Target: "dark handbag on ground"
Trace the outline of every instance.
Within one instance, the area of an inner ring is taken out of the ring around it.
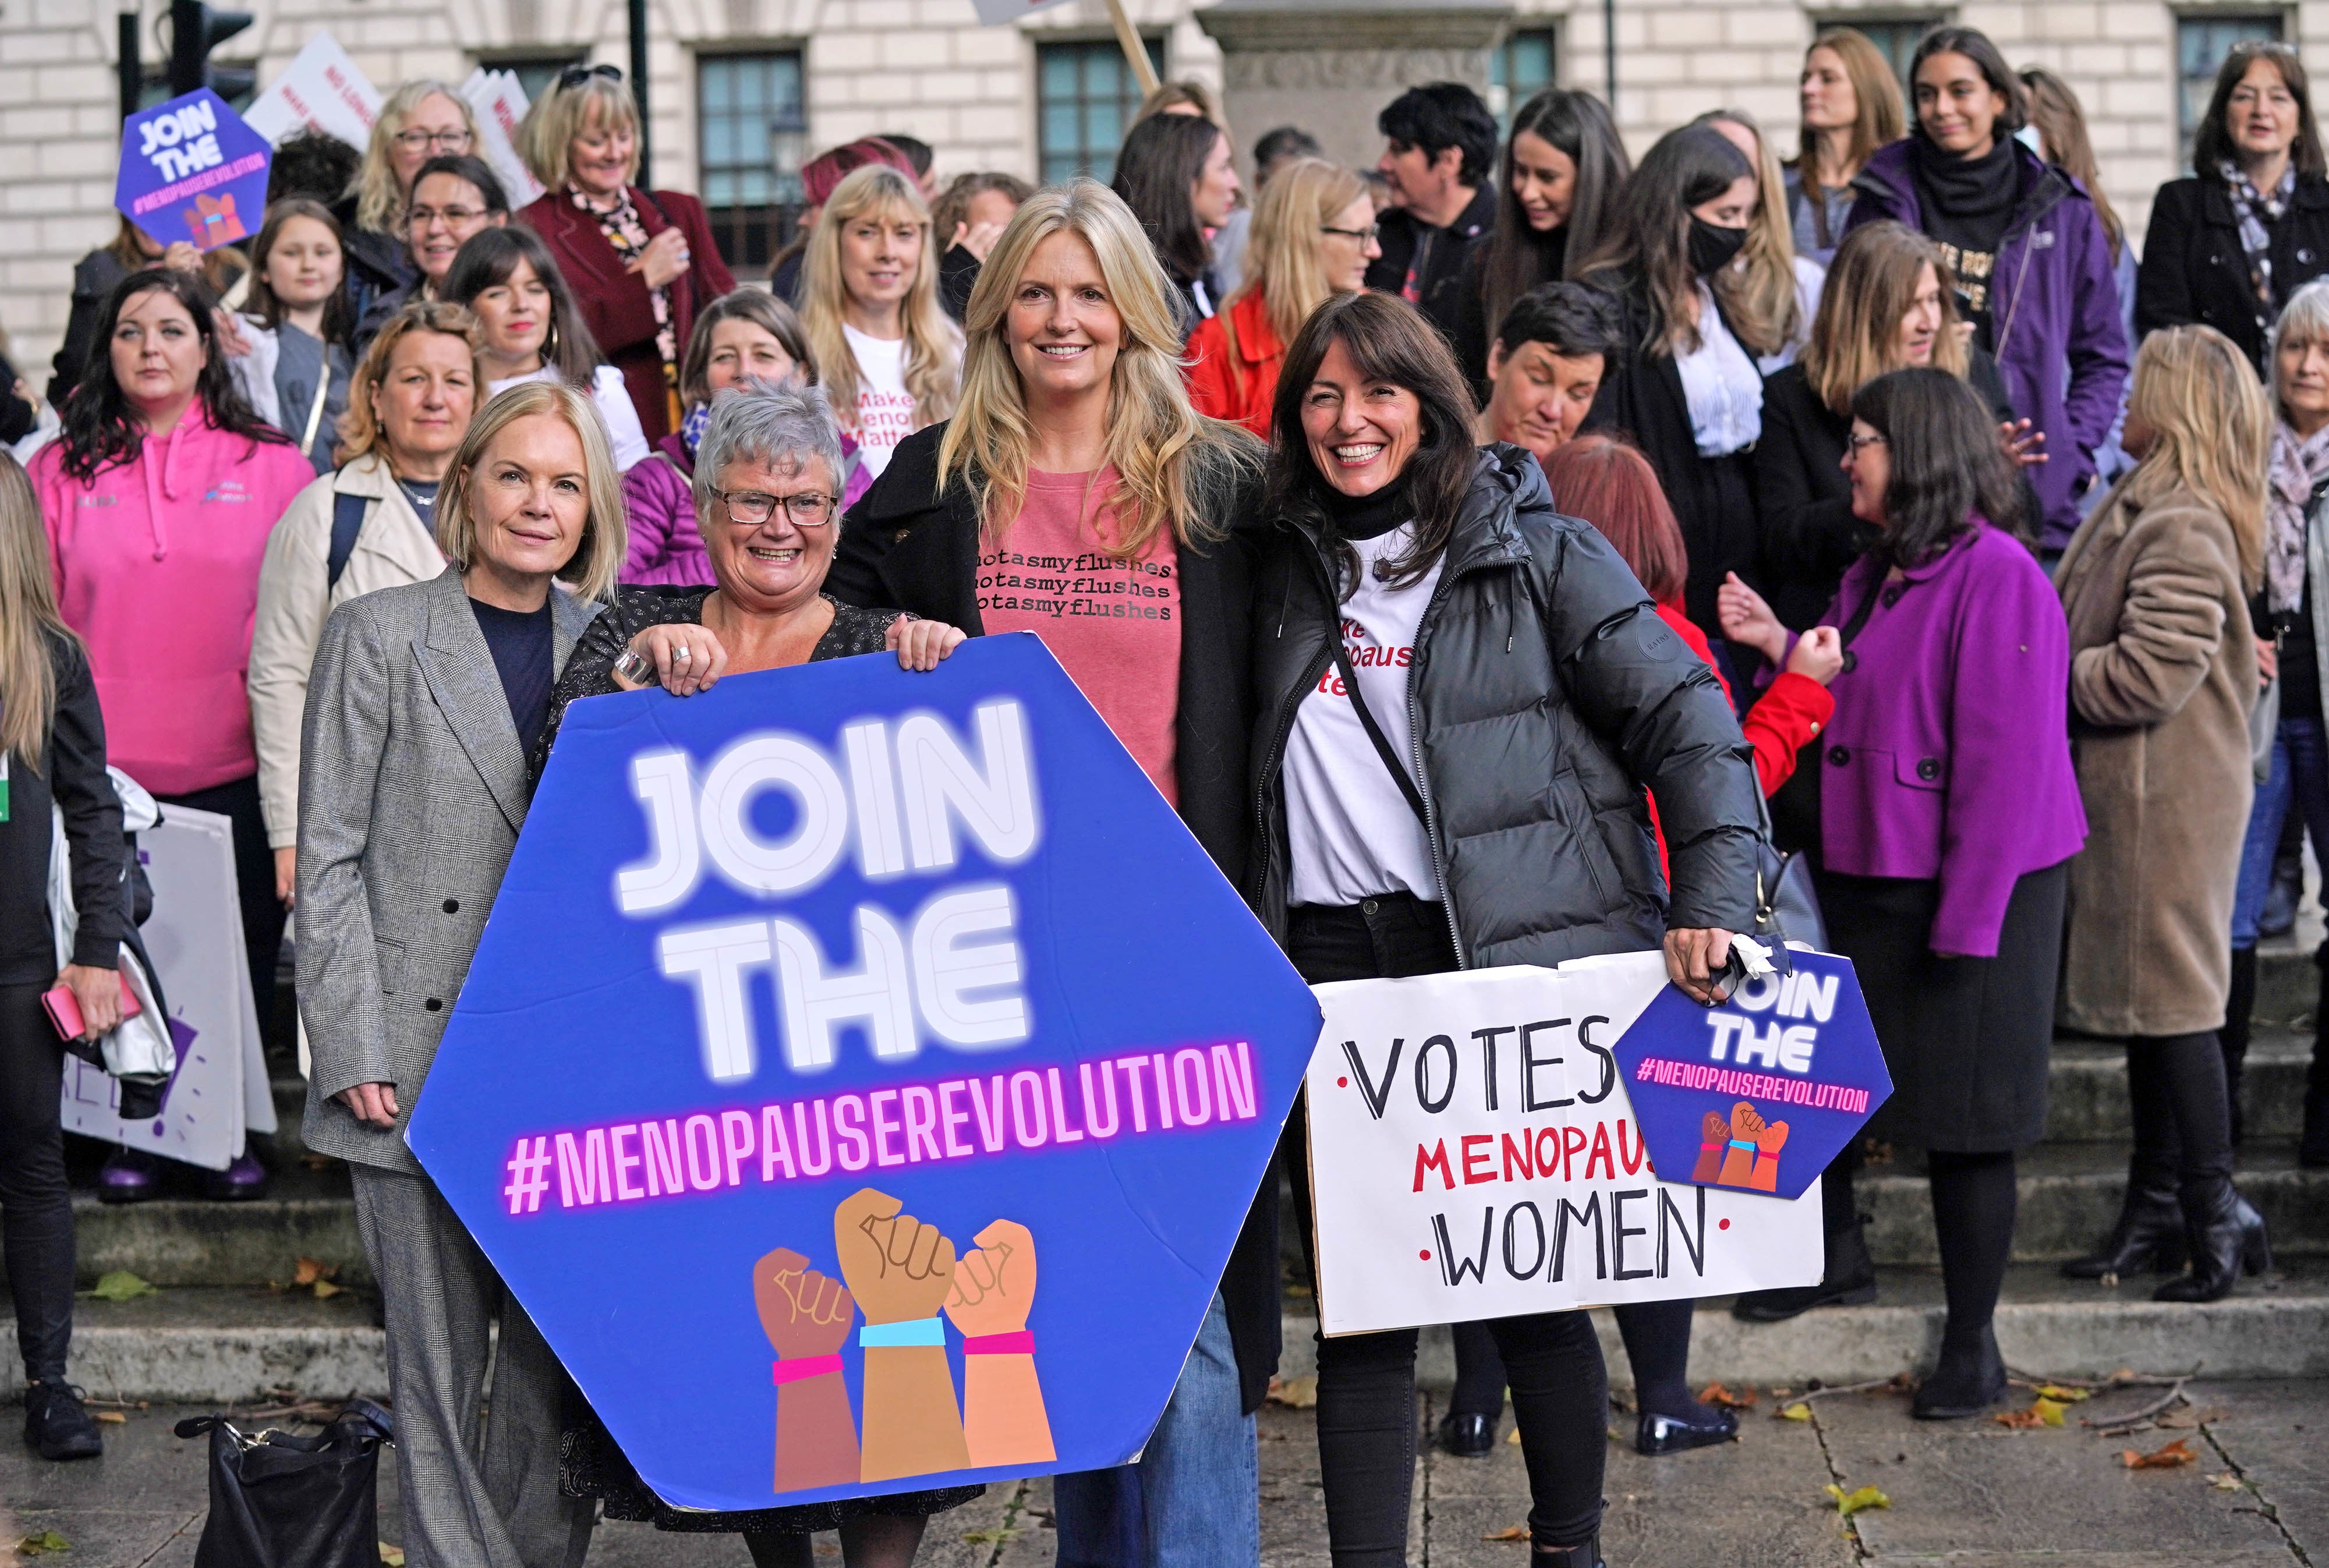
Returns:
[[[209,1514],[194,1558],[194,1568],[378,1568],[380,1558],[375,1489],[380,1446],[395,1439],[391,1414],[368,1401],[352,1400],[321,1434],[306,1438],[272,1429],[246,1434],[223,1416],[193,1417],[177,1423],[174,1431],[182,1440],[209,1433]]]

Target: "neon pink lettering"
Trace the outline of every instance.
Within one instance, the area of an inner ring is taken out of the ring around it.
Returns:
[[[1084,1140],[1085,1133],[1081,1130],[1070,1130],[1064,1100],[1063,1086],[1061,1069],[1055,1066],[1047,1069],[1054,1141],[1063,1144]]]
[[[761,1113],[761,1178],[764,1183],[774,1181],[776,1169],[780,1164],[787,1181],[797,1177],[786,1129],[785,1108],[780,1104],[769,1104],[763,1108]]]
[[[713,1190],[721,1185],[718,1128],[711,1115],[698,1114],[687,1118],[683,1129],[688,1185],[699,1191]]]
[[[1141,1055],[1117,1059],[1115,1065],[1122,1069],[1129,1082],[1127,1097],[1136,1133],[1145,1133],[1147,1129],[1146,1108],[1142,1076],[1149,1065],[1148,1058]]]
[[[908,1164],[905,1154],[892,1152],[891,1139],[898,1136],[901,1129],[897,1115],[884,1116],[884,1101],[898,1102],[900,1094],[895,1090],[874,1091],[869,1097],[873,1137],[872,1140],[876,1163],[883,1167]]]
[[[1181,1122],[1192,1128],[1204,1125],[1212,1119],[1212,1094],[1207,1060],[1204,1052],[1194,1048],[1178,1051],[1173,1057],[1173,1088]]]
[[[612,1127],[608,1132],[616,1185],[615,1195],[618,1200],[627,1201],[644,1198],[649,1195],[631,1178],[631,1172],[642,1164],[642,1157],[636,1154],[627,1154],[624,1146],[627,1138],[636,1138],[640,1131],[636,1123],[627,1123]]]
[[[676,1195],[684,1190],[682,1176],[682,1156],[678,1118],[671,1118],[660,1124],[649,1120],[643,1124],[647,1196]]]
[[[1006,1080],[1002,1074],[995,1074],[990,1080],[991,1098],[981,1093],[976,1082],[971,1084],[974,1107],[979,1124],[982,1145],[988,1153],[1003,1151],[1008,1129],[1004,1115]]]
[[[1083,1100],[1083,1112],[1086,1127],[1095,1139],[1105,1139],[1116,1136],[1119,1124],[1112,1064],[1104,1061],[1098,1064],[1104,1091],[1102,1100],[1107,1112],[1104,1126],[1097,1112],[1093,1090],[1093,1063],[1080,1063],[1079,1071]]]
[[[934,1161],[942,1158],[935,1136],[938,1120],[938,1100],[929,1086],[912,1085],[902,1090],[908,1157],[917,1162],[926,1157]]]
[[[1249,1044],[1241,1040],[1233,1046],[1218,1044],[1212,1048],[1212,1058],[1216,1085],[1216,1100],[1220,1119],[1252,1119],[1259,1114]]]
[[[608,1173],[606,1143],[602,1129],[591,1129],[586,1132],[579,1153],[572,1133],[558,1133],[554,1140],[560,1183],[560,1201],[562,1207],[589,1205],[613,1200],[614,1195]]]
[[[1010,1082],[1010,1097],[1014,1136],[1021,1148],[1041,1148],[1049,1138],[1042,1079],[1033,1071],[1022,1071],[1012,1075]]]
[[[957,1128],[968,1125],[970,1113],[955,1109],[955,1097],[966,1088],[976,1096],[976,1089],[960,1079],[941,1083],[938,1091],[946,1157],[951,1158],[968,1156],[975,1150],[957,1138]]]
[[[835,1140],[840,1146],[837,1157],[843,1169],[853,1171],[865,1169],[872,1162],[871,1146],[865,1133],[865,1104],[862,1098],[853,1093],[835,1097],[834,1100],[833,1120]]]
[[[807,1102],[794,1102],[794,1129],[799,1154],[800,1172],[804,1176],[820,1176],[831,1170],[833,1164],[832,1138],[828,1129],[826,1101],[821,1098],[815,1101],[816,1140],[816,1159],[811,1160],[811,1147],[806,1128]]]

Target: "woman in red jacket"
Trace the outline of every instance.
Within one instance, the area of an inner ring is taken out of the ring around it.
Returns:
[[[702,203],[693,196],[669,191],[648,192],[631,184],[638,170],[639,125],[636,105],[615,66],[572,66],[533,108],[520,129],[522,152],[547,193],[516,215],[544,240],[572,288],[590,333],[609,363],[620,370],[650,446],[678,425],[678,366],[696,311],[736,287],[718,252]]]

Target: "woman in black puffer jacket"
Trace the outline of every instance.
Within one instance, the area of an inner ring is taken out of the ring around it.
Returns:
[[[1473,448],[1466,386],[1443,342],[1411,307],[1386,295],[1362,292],[1321,306],[1290,347],[1274,407],[1268,533],[1255,565],[1254,823],[1248,899],[1311,983],[1425,974],[1664,947],[1674,980],[1705,1001],[1736,931],[1751,923],[1759,809],[1751,757],[1711,671],[1664,625],[1624,561],[1592,525],[1557,515],[1534,458],[1516,447]],[[1496,1320],[1532,1491],[1533,1561],[1549,1568],[1597,1568],[1607,1378],[1587,1315],[1570,1311]],[[1322,1340],[1317,1426],[1331,1543],[1337,1568],[1403,1563],[1412,1469],[1415,1329]],[[1674,879],[1671,896],[1661,876],[1644,790],[1655,792]],[[1401,771],[1395,776],[1347,693],[1351,681]],[[1306,1205],[1306,1162],[1287,1161]],[[1337,622],[1348,659],[1335,676]]]

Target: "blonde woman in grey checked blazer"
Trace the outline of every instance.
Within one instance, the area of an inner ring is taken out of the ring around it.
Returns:
[[[317,648],[303,720],[297,871],[299,1003],[314,1056],[304,1130],[309,1147],[351,1163],[359,1228],[384,1301],[408,1563],[413,1568],[574,1568],[588,1550],[592,1505],[559,1495],[557,1455],[564,1374],[540,1335],[406,1147],[402,1138],[529,807],[528,752],[543,723],[552,686],[576,641],[612,592],[627,545],[619,482],[602,425],[584,393],[539,382],[503,392],[476,419],[447,478],[437,512],[438,541],[452,563],[441,577],[354,598],[333,611]],[[492,1322],[501,1324],[489,1419],[481,1408]]]

